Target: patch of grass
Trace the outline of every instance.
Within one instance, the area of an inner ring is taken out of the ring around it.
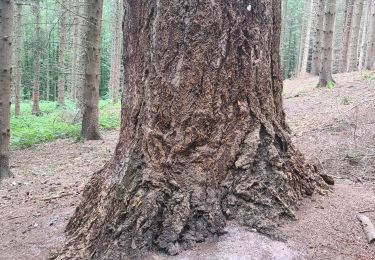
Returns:
[[[373,80],[374,79],[374,75],[371,71],[367,70],[363,70],[362,73],[363,78],[369,81]]]
[[[348,97],[344,97],[341,102],[342,105],[350,105],[351,103],[350,98]]]
[[[36,144],[53,141],[53,140],[67,138],[74,138],[79,140],[81,127],[79,116],[74,102],[67,100],[66,102],[66,106],[60,107],[54,102],[40,101],[40,107],[42,114],[38,116],[31,115],[32,105],[30,101],[21,103],[21,116],[15,117],[13,108],[12,107],[11,124],[11,148],[23,148],[32,146]],[[101,130],[106,130],[119,128],[120,124],[120,116],[121,104],[112,104],[110,100],[100,100],[100,115],[99,122]]]
[[[336,84],[332,81],[328,81],[326,87],[329,89],[334,89],[335,85]]]

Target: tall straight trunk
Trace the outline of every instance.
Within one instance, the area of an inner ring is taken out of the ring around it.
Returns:
[[[248,2],[223,0],[175,1],[166,0],[144,1],[125,0],[124,41],[125,87],[123,100],[121,133],[115,156],[105,168],[95,174],[85,189],[83,200],[68,225],[68,240],[58,259],[149,259],[141,255],[144,250],[159,249],[174,255],[183,249],[223,233],[227,219],[270,233],[281,222],[294,218],[297,201],[305,195],[311,195],[318,185],[325,185],[312,166],[291,143],[290,131],[286,124],[282,103],[282,85],[279,54],[281,23],[281,0],[252,0],[250,10]]]
[[[33,95],[32,97],[33,99],[32,114],[37,115],[41,113],[39,104],[40,96],[40,72],[41,52],[41,48],[40,27],[40,0],[36,0],[33,6],[33,10],[35,17],[35,28],[34,41],[35,48],[34,63],[34,72],[33,91]]]
[[[369,33],[370,31],[369,39],[367,47],[367,54],[366,58],[365,67],[367,70],[375,70],[375,1],[373,0],[371,4],[371,15],[370,20]]]
[[[369,24],[371,13],[371,4],[372,0],[364,0],[363,7],[363,17],[361,21],[359,40],[360,38],[359,45],[359,53],[358,66],[358,70],[362,70],[363,67],[366,59],[367,45],[368,44]]]
[[[110,79],[109,83],[111,91],[113,104],[118,102],[120,86],[120,69],[122,50],[122,25],[123,11],[122,13],[123,0],[114,0],[113,3],[112,19],[111,23],[112,27],[112,37],[111,60]]]
[[[358,0],[354,2],[353,18],[350,36],[349,48],[348,59],[348,66],[347,71],[354,71],[358,70],[358,47],[359,37],[360,27],[363,10],[363,0]]]
[[[58,61],[58,65],[59,69],[57,87],[58,104],[61,106],[65,106],[65,60],[66,30],[66,11],[67,11],[64,5],[61,5],[60,10],[59,32],[59,42]]]
[[[99,131],[99,94],[100,72],[100,41],[103,0],[87,0],[84,9],[84,14],[87,20],[83,29],[83,36],[85,51],[83,58],[85,73],[85,81],[83,87],[83,113],[81,135],[84,140],[96,140],[101,139]]]
[[[280,41],[281,57],[281,67],[284,72],[285,70],[285,63],[283,55],[285,42],[286,40],[286,31],[287,17],[286,15],[288,7],[288,0],[281,0],[282,2],[282,25],[281,38],[282,40]],[[285,75],[284,76],[285,78]]]
[[[15,115],[18,116],[20,115],[20,107],[21,89],[22,89],[21,85],[22,63],[22,49],[21,51],[22,43],[22,32],[21,28],[22,24],[22,4],[15,4],[15,13],[14,26],[13,55],[13,59],[14,63],[12,75],[13,83],[14,89],[13,87],[14,95]]]
[[[51,35],[50,28],[49,11],[48,13],[49,8],[48,7],[45,9],[46,21],[46,31],[48,35],[48,40],[46,50],[45,50],[47,54],[46,57],[46,101],[49,101],[50,99],[50,88],[51,90],[50,81],[50,41],[51,41],[50,37]]]
[[[10,157],[9,149],[10,139],[10,107],[11,85],[12,61],[11,63],[12,49],[12,35],[13,13],[13,3],[9,0],[0,0],[0,181],[11,176],[9,161]]]
[[[327,0],[325,5],[324,26],[323,35],[322,52],[321,69],[319,79],[318,87],[326,87],[330,82],[333,83],[334,81],[332,76],[333,50],[333,40],[335,24],[336,8],[336,0]]]
[[[345,20],[343,36],[343,45],[341,53],[340,66],[340,70],[338,70],[342,73],[347,71],[348,63],[348,58],[349,44],[351,36],[351,30],[353,18],[354,2],[354,0],[347,0],[346,4],[345,13]]]
[[[306,27],[304,36],[303,49],[302,59],[300,73],[304,75],[307,71],[308,56],[309,52],[311,34],[312,18],[313,13],[314,1],[312,0],[305,0],[305,15],[307,18]]]
[[[77,91],[79,84],[79,77],[81,77],[80,69],[79,67],[80,55],[82,52],[82,45],[80,39],[80,22],[81,24],[80,17],[80,9],[81,11],[80,5],[73,1],[71,1],[72,5],[71,8],[74,12],[72,14],[72,25],[73,29],[72,38],[72,56],[71,65],[70,78],[71,76],[70,85],[70,96],[73,101],[77,102]]]
[[[317,24],[316,22],[315,33],[315,37],[313,47],[312,57],[311,74],[315,75],[319,75],[319,74],[321,67],[322,44],[323,33],[324,17],[324,13],[325,1],[323,0],[318,0],[318,4],[316,16]]]

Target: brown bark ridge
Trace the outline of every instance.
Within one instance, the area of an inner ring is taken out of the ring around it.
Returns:
[[[281,4],[279,0],[232,1],[221,0],[181,1],[163,0],[147,1],[125,0],[124,38],[125,87],[123,100],[121,133],[114,157],[103,169],[95,174],[85,188],[83,200],[67,226],[68,240],[58,259],[140,259],[144,250],[161,250],[174,254],[197,243],[223,233],[226,222],[229,218],[269,233],[284,220],[293,219],[298,200],[305,195],[311,195],[315,190],[323,191],[326,186],[316,170],[292,144],[282,105],[282,85],[279,54],[281,21]]]
[[[322,53],[321,50],[323,34],[324,11],[324,1],[322,0],[318,0],[318,6],[317,10],[316,19],[315,35],[313,47],[312,57],[311,74],[315,75],[319,75],[321,63],[321,57]]]
[[[343,46],[341,52],[340,68],[340,72],[342,73],[347,71],[348,63],[348,55],[350,36],[352,23],[354,4],[354,0],[347,0],[346,4],[345,15],[345,19],[343,37]]]
[[[65,55],[66,33],[66,9],[63,3],[60,7],[59,31],[59,42],[58,61],[59,71],[58,75],[57,90],[57,94],[58,98],[57,99],[58,103],[61,107],[65,105]]]
[[[321,70],[319,74],[319,80],[318,87],[326,87],[330,82],[334,83],[332,75],[333,51],[333,41],[335,24],[336,8],[336,0],[327,0],[325,10],[324,25],[323,36],[322,51],[321,66]]]
[[[40,98],[40,67],[41,51],[40,30],[40,0],[36,0],[33,6],[33,10],[35,17],[35,47],[34,68],[34,72],[33,91],[33,95],[32,97],[33,99],[32,114],[36,115],[40,115],[41,111],[40,110],[39,102]]]
[[[367,53],[365,65],[365,68],[369,70],[375,70],[375,1],[373,0],[371,4],[371,16],[369,20],[370,20],[369,31],[370,32],[368,44],[367,49]]]
[[[83,112],[81,136],[84,140],[98,140],[102,138],[99,132],[99,94],[100,72],[100,42],[101,24],[103,4],[103,0],[87,0],[84,9],[84,14],[87,20],[82,28],[83,39],[85,47],[85,51],[83,57],[85,79],[83,87]]]
[[[13,9],[12,2],[8,0],[0,0],[0,181],[5,178],[9,177],[12,175],[10,171],[9,163],[10,123],[10,105],[12,64],[11,60],[12,50],[12,37]]]
[[[363,0],[356,0],[358,1],[354,1],[354,5],[353,18],[351,31],[350,36],[349,48],[348,57],[348,69],[347,69],[349,72],[358,70],[358,46],[361,20],[363,11]]]

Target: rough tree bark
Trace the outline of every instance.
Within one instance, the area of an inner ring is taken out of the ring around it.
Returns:
[[[22,60],[22,49],[21,51],[22,43],[22,33],[21,29],[22,23],[22,4],[15,4],[14,28],[13,53],[13,60],[14,64],[12,74],[12,80],[14,95],[15,115],[18,116],[20,115],[20,105],[21,91],[22,87],[21,86]]]
[[[35,46],[34,67],[34,71],[33,92],[33,99],[32,114],[36,115],[40,115],[41,111],[40,110],[39,102],[40,98],[40,71],[41,49],[40,28],[40,0],[36,0],[33,6],[33,10],[35,17],[35,43],[34,41]]]
[[[60,5],[59,34],[59,42],[58,61],[58,65],[59,69],[57,87],[58,104],[61,106],[65,106],[65,61],[66,29],[66,9],[63,3]]]
[[[109,84],[111,91],[112,99],[113,103],[117,103],[119,95],[120,87],[120,72],[122,52],[122,32],[123,10],[122,12],[123,4],[123,0],[113,0],[113,8],[111,27],[112,37],[111,56],[111,60],[110,79]]]
[[[362,70],[363,69],[366,58],[367,50],[368,39],[369,29],[370,23],[369,25],[371,13],[371,4],[372,0],[364,0],[363,7],[363,11],[360,28],[359,41],[359,45],[358,70]]]
[[[99,94],[100,72],[100,45],[101,23],[102,16],[103,0],[87,0],[84,8],[84,15],[87,20],[82,28],[83,43],[85,47],[85,51],[83,57],[85,79],[83,87],[83,112],[81,136],[84,140],[97,140],[101,139],[99,131]]]
[[[321,64],[321,70],[319,74],[319,80],[318,87],[326,87],[330,82],[334,82],[332,75],[333,50],[333,40],[335,24],[336,8],[336,0],[327,0],[325,6],[324,28],[323,33],[322,53]]]
[[[363,0],[356,0],[358,1],[354,1],[354,5],[353,18],[351,31],[350,36],[349,48],[348,57],[348,66],[347,71],[350,71],[349,72],[358,70],[358,47],[360,27],[363,10]]]
[[[317,21],[315,29],[315,35],[313,47],[312,57],[311,74],[315,75],[319,75],[319,74],[321,67],[321,59],[322,51],[321,51],[323,32],[322,34],[323,29],[324,17],[324,7],[325,5],[323,0],[318,0],[318,6],[316,16],[316,21]]]
[[[368,70],[375,70],[375,1],[373,0],[371,4],[371,13],[369,29],[370,34],[367,48],[367,53],[365,67]]]
[[[9,153],[10,131],[10,104],[12,64],[11,60],[12,50],[12,39],[13,7],[12,1],[8,0],[0,0],[0,182],[5,178],[10,177],[11,175],[9,164]]]
[[[354,0],[347,0],[346,4],[345,13],[345,19],[343,37],[343,45],[341,53],[340,68],[339,72],[343,73],[347,71],[348,63],[348,55],[349,45],[351,30],[353,14],[354,4]]]
[[[121,132],[115,155],[105,168],[95,174],[85,189],[83,200],[67,227],[69,238],[58,259],[132,259],[141,258],[141,251],[151,249],[164,250],[171,254],[222,233],[227,219],[235,220],[242,224],[259,228],[262,232],[270,232],[280,222],[293,218],[297,201],[304,195],[309,195],[325,186],[315,169],[292,144],[282,105],[282,85],[279,54],[281,23],[281,4],[279,0],[254,0],[249,2],[224,0],[178,1],[165,0],[145,1],[125,0],[124,46],[125,82]]]

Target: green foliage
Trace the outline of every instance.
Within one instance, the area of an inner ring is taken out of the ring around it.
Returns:
[[[329,89],[334,89],[335,85],[336,84],[332,81],[328,81],[326,87]]]
[[[23,102],[21,106],[22,115],[16,118],[12,112],[11,119],[11,146],[14,148],[23,148],[32,146],[40,143],[52,141],[57,139],[70,138],[74,138],[78,140],[80,136],[81,125],[75,105],[72,101],[67,100],[65,107],[58,107],[56,103],[54,102],[41,101],[40,105],[42,113],[42,116],[35,116],[31,114],[32,102]],[[117,129],[120,124],[120,104],[113,104],[107,100],[100,101],[100,117],[99,122],[101,130]]]
[[[363,72],[362,70],[362,74],[363,78],[369,81],[373,80],[374,78],[374,76],[372,72],[368,70],[364,70]]]

